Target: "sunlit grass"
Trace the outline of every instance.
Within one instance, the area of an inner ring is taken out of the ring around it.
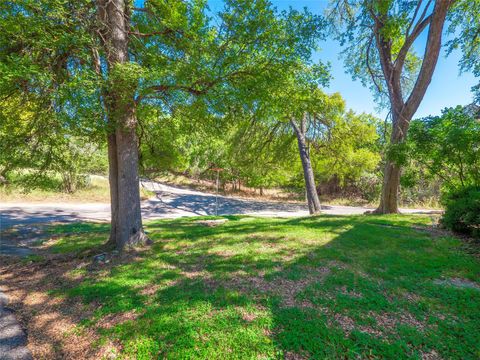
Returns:
[[[58,294],[101,304],[95,314],[82,325],[96,329],[104,339],[121,344],[121,356],[138,359],[165,358],[231,359],[305,358],[419,358],[429,355],[443,358],[474,359],[480,356],[480,334],[477,329],[480,318],[480,291],[475,286],[459,287],[438,284],[437,279],[457,278],[476,285],[480,274],[480,262],[465,251],[460,240],[448,236],[432,235],[428,230],[431,223],[430,217],[394,215],[390,216],[357,216],[341,217],[327,216],[286,219],[272,219],[230,216],[225,224],[210,227],[197,223],[198,218],[155,221],[145,224],[154,245],[132,259],[102,269],[102,275],[86,271],[80,283],[58,290]],[[78,251],[101,245],[107,238],[109,226],[98,224],[57,225],[53,230],[60,238],[49,249],[58,252]],[[130,315],[107,328],[98,326],[105,317],[114,314]],[[61,237],[62,232],[76,235]]]

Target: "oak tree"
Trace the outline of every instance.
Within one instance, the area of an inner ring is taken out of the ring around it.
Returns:
[[[225,114],[225,105],[235,101],[248,104],[261,100],[261,94],[282,75],[282,70],[310,55],[320,27],[320,18],[307,12],[289,11],[279,13],[265,0],[226,1],[224,10],[217,14],[210,13],[205,1],[173,1],[151,0],[136,2],[129,0],[82,0],[69,2],[61,0],[18,0],[0,2],[0,98],[4,101],[13,96],[20,98],[23,103],[34,103],[42,110],[37,112],[51,117],[63,128],[63,124],[68,124],[74,134],[84,134],[107,139],[111,201],[111,225],[110,243],[120,249],[146,241],[142,225],[139,186],[138,151],[140,126],[145,107],[154,107],[162,113],[172,114],[179,106],[200,103],[209,113]],[[39,117],[34,113],[28,120],[35,124]]]

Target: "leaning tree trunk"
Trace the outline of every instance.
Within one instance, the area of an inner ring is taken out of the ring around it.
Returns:
[[[306,131],[305,126],[305,119],[302,120],[299,127],[293,120],[290,122],[293,128],[297,138],[298,147],[303,169],[306,191],[306,196],[310,214],[318,214],[321,210],[321,206],[317,191],[316,189],[314,175],[310,159],[308,148],[306,143],[305,134]]]
[[[128,62],[128,31],[129,27],[127,5],[124,0],[98,0],[97,5],[99,22],[102,26],[102,37],[106,55],[109,75],[109,88],[106,94],[105,105],[107,112],[109,127],[108,141],[109,175],[111,202],[111,230],[109,243],[114,244],[119,250],[143,242],[147,239],[143,230],[141,214],[138,166],[138,140],[136,132],[137,122],[135,112],[134,87],[125,84],[121,77],[122,73],[121,67]]]

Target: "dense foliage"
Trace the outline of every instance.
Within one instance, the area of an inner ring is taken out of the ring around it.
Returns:
[[[194,178],[210,179],[216,175],[210,168],[217,167],[224,169],[220,175],[222,184],[230,183],[259,189],[263,188],[282,187],[302,192],[303,184],[302,171],[294,134],[288,123],[273,118],[267,119],[261,118],[259,113],[228,113],[232,120],[222,124],[222,119],[211,118],[202,120],[202,125],[189,125],[183,117],[189,115],[177,113],[177,117],[164,117],[159,123],[154,119],[144,122],[142,128],[141,157],[144,171],[150,178],[163,171],[182,173]],[[340,108],[335,115],[324,119],[322,123],[311,124],[308,139],[315,173],[318,178],[319,191],[328,195],[345,187],[349,187],[362,179],[374,177],[380,158],[378,147],[377,119],[369,115],[355,113],[343,110],[343,102],[337,93],[335,101],[339,102]],[[336,189],[327,189],[321,184],[330,184],[333,180]],[[362,196],[364,192],[360,191],[355,195]],[[171,139],[168,143],[159,139]],[[152,111],[149,116],[156,117]]]
[[[412,123],[410,140],[405,144],[397,148],[398,152],[395,154],[401,159],[410,159],[405,168],[409,170],[404,176],[404,180],[411,187],[420,188],[419,184],[425,183],[425,189],[436,190],[436,196],[442,195],[442,201],[445,211],[442,221],[445,227],[461,233],[478,236],[479,232],[480,220],[480,122],[478,118],[478,110],[476,106],[469,106],[465,107],[457,106],[458,107],[445,109],[441,116],[433,116],[417,120]]]
[[[407,145],[412,158],[422,167],[426,170],[425,175],[431,178],[440,178],[446,190],[453,190],[474,185],[480,185],[480,121],[464,107],[458,107],[445,109],[441,116],[433,116],[412,122],[411,131],[411,136]]]
[[[105,173],[107,169],[105,137],[109,131],[104,100],[108,92],[127,93],[135,98],[141,172],[149,177],[165,170],[199,178],[214,178],[213,167],[222,167],[221,182],[257,188],[283,187],[303,192],[302,168],[289,120],[311,113],[307,140],[318,191],[323,195],[355,196],[374,201],[378,198],[386,155],[396,154],[395,145],[386,153],[380,140],[382,125],[370,115],[349,113],[339,94],[327,95],[324,89],[330,78],[328,64],[312,61],[312,54],[325,36],[329,24],[346,31],[334,33],[345,47],[344,56],[347,71],[371,88],[382,106],[389,96],[386,84],[382,82],[382,68],[371,27],[375,22],[370,10],[386,17],[382,36],[391,40],[391,53],[395,58],[405,55],[400,81],[405,96],[412,88],[421,65],[421,56],[410,47],[404,55],[399,50],[405,45],[402,33],[413,31],[412,17],[421,2],[399,1],[357,3],[337,1],[326,18],[304,11],[291,10],[279,12],[267,1],[226,1],[224,9],[214,14],[204,1],[147,1],[135,3],[130,15],[129,46],[130,62],[109,73],[101,42],[102,30],[94,3],[87,1],[66,2],[59,0],[20,0],[2,2],[0,6],[0,102],[0,175],[7,180],[24,182],[27,187],[37,186],[54,172],[63,178],[62,190],[69,192],[82,185],[84,173]],[[397,147],[409,147],[400,161],[405,167],[401,181],[402,201],[411,203],[437,197],[441,188],[456,188],[478,183],[478,124],[458,109],[451,109],[442,116],[412,122],[412,141]],[[450,50],[461,49],[463,56],[460,68],[478,73],[478,11],[466,1],[457,1],[449,13],[450,33],[457,35],[447,44]],[[428,18],[431,8],[425,8],[424,18]]]
[[[444,200],[445,212],[442,218],[442,224],[446,227],[454,231],[480,238],[480,186],[470,186],[457,191],[450,192],[446,195]]]
[[[26,190],[36,188],[52,188],[52,180],[58,175],[63,179],[56,189],[70,193],[81,187],[86,185],[86,174],[107,174],[107,163],[106,152],[103,145],[94,137],[75,132],[69,124],[60,120],[57,114],[44,109],[38,104],[21,97],[12,95],[6,99],[0,109],[0,174],[3,182],[10,183]]]

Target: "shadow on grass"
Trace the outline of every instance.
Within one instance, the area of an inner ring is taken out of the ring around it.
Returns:
[[[479,352],[480,336],[475,330],[480,316],[480,295],[476,290],[447,288],[433,284],[432,279],[449,276],[476,277],[479,273],[480,267],[477,261],[458,250],[458,241],[450,238],[437,238],[410,228],[412,221],[401,217],[326,217],[285,219],[260,219],[229,215],[227,224],[215,227],[204,226],[194,223],[199,219],[182,219],[152,222],[146,225],[155,244],[149,249],[115,265],[83,272],[83,279],[72,281],[63,275],[55,291],[66,300],[80,298],[86,304],[96,304],[94,312],[83,316],[83,329],[95,329],[101,338],[120,344],[123,355],[140,359],[163,358],[292,358],[420,358],[429,354],[450,358],[472,358]]]

